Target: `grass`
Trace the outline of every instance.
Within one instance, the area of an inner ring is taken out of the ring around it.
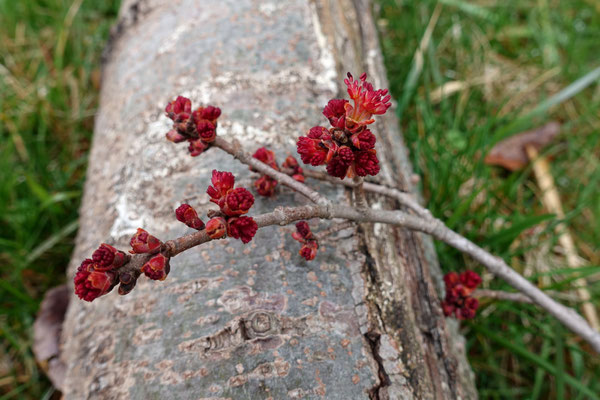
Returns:
[[[63,282],[77,227],[77,215],[96,106],[100,71],[100,56],[109,32],[109,28],[118,11],[118,1],[15,0],[0,0],[0,168],[2,175],[0,186],[0,399],[34,399],[49,398],[53,395],[49,383],[36,365],[31,350],[31,327],[43,293],[49,288]]]
[[[420,186],[433,213],[446,221],[450,227],[502,257],[542,288],[571,293],[570,283],[578,276],[587,277],[595,305],[600,299],[600,189],[600,84],[600,40],[600,7],[592,1],[527,0],[523,1],[457,0],[424,1],[378,0],[378,22],[392,92],[398,103],[398,113],[414,167],[421,177]],[[554,398],[591,399],[600,397],[600,363],[588,347],[536,307],[505,302],[484,302],[474,322],[462,324],[468,343],[469,360],[475,372],[480,397],[493,399],[541,399]],[[511,173],[484,164],[483,158],[495,142],[520,131],[538,126],[550,120],[562,122],[561,135],[543,152],[552,158],[551,167],[566,213],[565,222],[574,237],[580,256],[587,261],[586,266],[575,270],[568,268],[559,247],[554,229],[558,221],[543,208],[539,189],[530,168]],[[510,291],[509,286],[487,274],[473,261],[445,245],[436,243],[440,261],[444,271],[470,269],[483,273],[485,287]],[[420,47],[422,63],[416,58]]]

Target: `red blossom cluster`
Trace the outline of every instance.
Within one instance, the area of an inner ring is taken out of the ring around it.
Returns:
[[[141,271],[149,278],[155,280],[165,280],[170,270],[169,257],[162,253],[158,253],[162,250],[163,244],[160,240],[153,236],[143,229],[139,228],[136,233],[131,239],[130,244],[132,248],[131,253],[140,254],[150,254],[155,255],[142,266]],[[132,282],[128,282],[126,288],[129,290],[122,294],[128,293],[135,285],[135,278]]]
[[[296,224],[296,232],[292,232],[292,237],[296,240],[303,244],[299,252],[300,256],[304,257],[308,261],[313,260],[316,256],[317,251],[319,247],[318,240],[314,234],[312,233],[308,224],[306,221],[301,221]]]
[[[79,267],[74,278],[75,292],[80,299],[90,302],[97,298],[110,292],[119,283],[119,294],[128,294],[135,286],[140,273],[143,273],[151,279],[158,280],[165,280],[170,270],[169,257],[159,252],[162,248],[162,242],[139,227],[137,231],[130,241],[131,248],[130,253],[135,254],[148,254],[153,256],[142,266],[140,272],[130,271],[122,268],[129,262],[131,257],[125,253],[107,244],[102,244],[92,255],[92,259],[85,259]]]
[[[122,252],[107,244],[103,243],[99,248],[94,251],[92,258],[85,259],[78,268],[74,278],[75,293],[81,299],[90,302],[99,297],[109,292],[116,286],[118,282],[116,270],[123,265],[129,260],[129,256]]]
[[[460,275],[455,272],[448,273],[444,276],[444,280],[446,288],[446,295],[442,305],[443,312],[447,317],[452,315],[461,320],[470,319],[474,317],[479,304],[478,300],[470,295],[481,282],[481,277],[474,271],[468,270],[461,273]]]
[[[258,194],[262,196],[269,197],[273,196],[275,192],[275,188],[277,184],[276,180],[267,175],[263,175],[253,183]],[[268,165],[272,168],[279,171],[279,167],[277,164],[274,153],[264,147],[260,147],[253,155],[253,157],[264,163]]]
[[[250,242],[254,236],[258,228],[257,224],[252,217],[242,216],[247,213],[254,203],[254,197],[246,188],[234,188],[235,178],[232,173],[213,170],[211,179],[212,185],[208,187],[207,193],[210,197],[210,201],[218,205],[220,209],[222,216],[215,217],[208,221],[206,225],[206,233],[213,239],[223,238],[226,235],[240,240],[244,243]]]
[[[177,143],[182,142],[187,140],[189,144],[188,150],[192,156],[198,156],[207,149],[216,137],[217,120],[222,111],[217,107],[212,106],[200,107],[192,112],[192,107],[191,100],[182,96],[178,96],[177,99],[169,103],[165,109],[166,114],[173,122],[173,128],[166,134],[166,138],[170,141]]]
[[[267,175],[263,175],[253,183],[259,195],[267,197],[270,197],[274,195],[277,184],[276,180]],[[304,182],[303,171],[294,157],[290,155],[286,159],[282,165],[286,172],[299,182]],[[264,147],[260,147],[253,155],[253,157],[266,164],[275,170],[280,171],[280,169],[278,165],[273,151],[271,151]]]
[[[358,176],[377,175],[380,169],[375,147],[376,138],[366,126],[374,122],[372,116],[384,114],[391,105],[390,101],[391,97],[386,89],[375,90],[372,85],[366,81],[366,73],[362,74],[358,80],[354,80],[353,76],[348,72],[348,78],[344,81],[353,104],[344,99],[331,99],[322,112],[327,117],[332,127],[316,126],[310,129],[307,135],[300,137],[297,143],[297,150],[303,162],[315,166],[326,164],[326,170],[332,176],[341,178]]]

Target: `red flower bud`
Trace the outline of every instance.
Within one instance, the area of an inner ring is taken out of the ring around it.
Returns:
[[[479,301],[471,295],[476,286],[482,281],[479,275],[472,271],[465,271],[459,275],[455,272],[449,272],[444,276],[444,280],[446,287],[446,294],[445,299],[442,303],[442,308],[446,316],[450,316],[454,313],[455,317],[461,320],[469,319],[473,318],[479,305]]]
[[[167,140],[168,140],[175,143],[179,143],[187,139],[186,138],[186,137],[180,134],[177,130],[173,129],[168,132],[167,132],[166,136]]]
[[[276,161],[274,152],[269,150],[264,147],[260,147],[262,148],[257,149],[255,153],[253,154],[253,158],[255,158],[264,163],[268,165],[272,168],[278,170],[279,170],[279,168]]]
[[[90,259],[86,259],[81,264],[74,278],[75,294],[81,299],[90,302],[99,297],[109,292],[113,288],[116,283],[116,274],[111,271],[98,271],[94,269],[95,263]]]
[[[309,261],[313,260],[316,256],[317,252],[317,248],[313,246],[307,245],[303,245],[300,250],[299,254],[308,261]]]
[[[354,161],[354,155],[353,150],[346,146],[341,146],[338,150],[337,156],[346,164],[349,165]]]
[[[325,107],[323,111],[323,115],[327,118],[333,127],[344,129],[345,125],[345,104],[349,102],[344,99],[331,99]]]
[[[224,218],[220,217],[216,217],[209,220],[206,224],[206,232],[211,239],[217,239],[221,238],[225,236],[227,232],[227,222]]]
[[[226,195],[221,209],[226,215],[231,216],[238,216],[247,213],[254,203],[254,197],[247,189],[243,188],[237,188],[232,190]]]
[[[345,162],[341,157],[335,156],[331,160],[327,165],[326,169],[329,175],[343,179],[345,178],[348,172],[349,164]]]
[[[304,175],[300,174],[296,174],[292,175],[292,178],[299,182],[305,182],[305,178]]]
[[[120,267],[127,261],[128,257],[124,252],[120,251],[113,247],[107,244],[103,243],[98,249],[93,252],[92,259],[95,264],[94,269],[100,271],[106,271],[115,269]]]
[[[370,130],[366,129],[358,133],[353,134],[351,137],[351,141],[356,148],[363,150],[367,150],[375,148],[376,139],[375,135],[372,134]]]
[[[297,146],[297,151],[300,156],[302,161],[306,164],[317,166],[324,164],[328,155],[328,149],[322,145],[321,141],[302,136],[298,139]]]
[[[197,122],[201,120],[206,120],[215,123],[221,114],[220,108],[209,105],[205,107],[200,107],[193,112],[193,116],[195,121]]]
[[[195,209],[188,204],[182,204],[177,208],[175,212],[177,220],[184,223],[188,226],[194,229],[201,230],[205,227],[203,221],[199,218]]]
[[[326,140],[331,140],[331,135],[330,131],[326,128],[321,126],[315,126],[311,128],[310,129],[307,135],[307,137],[313,139],[318,139],[328,141]]]
[[[447,273],[443,278],[446,286],[446,288],[451,288],[455,286],[459,283],[459,275],[455,272],[451,272]]]
[[[312,238],[312,233],[308,224],[306,221],[300,221],[296,223],[296,231],[292,235],[295,239],[299,241],[303,241],[305,239]]]
[[[264,175],[254,182],[254,185],[259,195],[267,197],[270,197],[274,195],[276,186],[277,186],[277,181],[266,175]]]
[[[197,139],[193,140],[189,140],[189,144],[188,149],[189,152],[192,157],[195,157],[203,153],[209,146],[201,139]]]
[[[216,204],[219,204],[221,199],[223,198],[233,189],[235,181],[235,177],[232,173],[214,170],[212,172],[212,177],[211,181],[213,186],[209,186],[207,190],[207,194],[212,198],[209,200]]]
[[[306,221],[301,221],[296,223],[296,232],[292,232],[292,237],[303,244],[299,252],[300,256],[304,257],[308,261],[313,260],[316,256],[317,250],[319,246],[316,238],[311,231],[309,226]]]
[[[475,289],[481,282],[482,281],[480,276],[475,272],[470,270],[468,270],[461,273],[459,278],[461,283],[470,289]]]
[[[479,306],[479,302],[477,298],[472,297],[468,297],[465,301],[464,306],[472,310],[477,310],[477,309]]]
[[[293,156],[289,155],[285,160],[283,164],[281,165],[285,168],[288,168],[296,170],[298,168],[300,168],[301,169],[297,161]]]
[[[243,243],[247,243],[251,241],[257,231],[258,227],[254,219],[250,217],[243,216],[238,218],[232,218],[228,220],[227,231],[228,235],[232,237],[237,239],[241,239]]]
[[[173,120],[175,120],[177,116],[183,113],[187,114],[191,113],[191,100],[182,96],[178,96],[176,100],[169,102],[165,109],[167,116]]]
[[[292,170],[292,178],[300,182],[304,182],[305,178],[303,174],[303,170],[299,165],[297,161],[294,157],[290,155],[286,159],[282,165],[283,168],[290,169]]]
[[[445,316],[452,316],[455,311],[455,307],[452,303],[445,301],[443,301],[442,304],[442,309],[444,313]]]
[[[169,258],[161,253],[159,253],[142,266],[141,271],[149,278],[155,280],[165,280],[170,271],[170,265]]]
[[[158,252],[160,250],[162,243],[160,240],[153,236],[148,234],[144,229],[138,228],[136,234],[131,238],[130,243],[132,250],[129,251],[132,253],[139,253],[137,254],[146,253],[153,254]]]
[[[205,120],[200,120],[196,125],[197,132],[201,140],[207,143],[213,142],[216,137],[216,128],[214,124],[209,121]]]
[[[378,174],[380,170],[379,162],[376,154],[375,150],[369,150],[367,151],[359,151],[355,153],[355,160],[354,167],[355,171],[358,176],[364,176],[369,175],[374,176]]]
[[[456,311],[456,317],[460,320],[465,320],[474,318],[476,314],[476,311],[470,308],[462,307],[463,308],[458,308]]]

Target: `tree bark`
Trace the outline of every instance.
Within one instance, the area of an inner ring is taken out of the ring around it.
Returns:
[[[167,281],[156,282],[141,278],[133,292],[123,297],[114,292],[89,304],[72,297],[64,326],[62,359],[68,372],[62,389],[67,399],[326,399],[476,398],[472,374],[464,356],[464,340],[457,332],[457,326],[445,320],[439,306],[440,273],[430,241],[420,234],[384,226],[368,224],[335,233],[332,238],[323,242],[316,260],[307,263],[297,255],[299,245],[290,238],[291,227],[265,228],[246,246],[238,240],[214,241],[174,257]],[[186,227],[174,219],[174,208],[186,201],[204,212],[212,207],[205,193],[212,168],[233,171],[241,185],[251,187],[251,173],[228,155],[213,148],[196,159],[189,156],[184,145],[174,145],[163,138],[170,125],[163,113],[164,105],[180,93],[191,98],[194,105],[211,103],[223,109],[217,134],[240,140],[249,152],[264,145],[276,151],[279,161],[295,150],[295,140],[312,126],[326,123],[320,112],[328,99],[345,95],[341,84],[346,70],[357,76],[366,70],[377,89],[387,85],[368,0],[296,0],[267,2],[248,0],[130,0],[123,3],[121,15],[106,55],[102,91],[81,214],[81,223],[70,272],[103,241],[124,249],[138,226],[165,240],[187,233]],[[382,165],[381,180],[411,192],[411,170],[393,112],[388,112],[373,128],[379,140],[377,149]],[[281,187],[275,199],[258,198],[250,213],[264,213],[280,205],[302,204],[307,200]],[[320,183],[318,189],[341,204],[350,201],[349,190]],[[396,207],[389,200],[371,195],[369,203],[377,207]],[[310,221],[315,231],[327,229],[329,222]]]

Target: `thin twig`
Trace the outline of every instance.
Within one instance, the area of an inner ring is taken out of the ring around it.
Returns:
[[[317,239],[321,241],[325,239],[332,234],[348,228],[352,227],[356,224],[355,223],[351,221],[345,221],[345,222],[333,224],[330,228],[326,229],[328,230],[321,231],[315,235]]]
[[[419,204],[417,200],[411,194],[402,191],[372,182],[364,181],[363,183],[363,187],[365,191],[379,194],[396,199],[401,204],[407,207],[419,215],[426,218],[431,218],[432,216],[429,210]],[[344,180],[331,176],[324,172],[304,169],[304,176],[328,182],[333,184],[342,185],[354,188],[356,185],[355,181]]]
[[[355,203],[356,207],[360,209],[366,209],[368,207],[364,189],[364,181],[362,177],[356,176],[353,179],[354,184],[353,191]]]
[[[491,272],[503,279],[517,290],[526,295],[535,303],[547,311],[572,331],[589,343],[596,352],[600,353],[600,333],[596,332],[577,312],[555,301],[515,271],[500,258],[495,256],[448,228],[440,221],[436,219],[426,219],[398,211],[359,209],[347,206],[321,205],[314,204],[296,207],[279,207],[272,212],[253,217],[259,228],[274,225],[286,225],[296,221],[317,218],[327,219],[340,218],[358,222],[376,222],[389,224],[427,233],[461,251],[468,254],[483,265]],[[165,243],[164,250],[170,256],[174,256],[188,249],[211,240],[205,231],[200,231]],[[141,265],[142,260],[138,260],[139,256],[135,256],[130,264]]]
[[[480,299],[485,298],[497,300],[506,300],[516,302],[529,303],[529,304],[533,303],[531,299],[527,296],[521,293],[517,292],[508,292],[504,291],[481,289],[473,291],[472,296]]]
[[[480,298],[487,298],[500,300],[504,300],[527,303],[533,303],[531,299],[524,294],[517,292],[510,292],[494,290],[484,289],[477,289],[471,294],[475,297]],[[577,296],[572,294],[559,292],[555,291],[545,291],[546,294],[554,298],[569,301],[577,301],[579,300]]]

